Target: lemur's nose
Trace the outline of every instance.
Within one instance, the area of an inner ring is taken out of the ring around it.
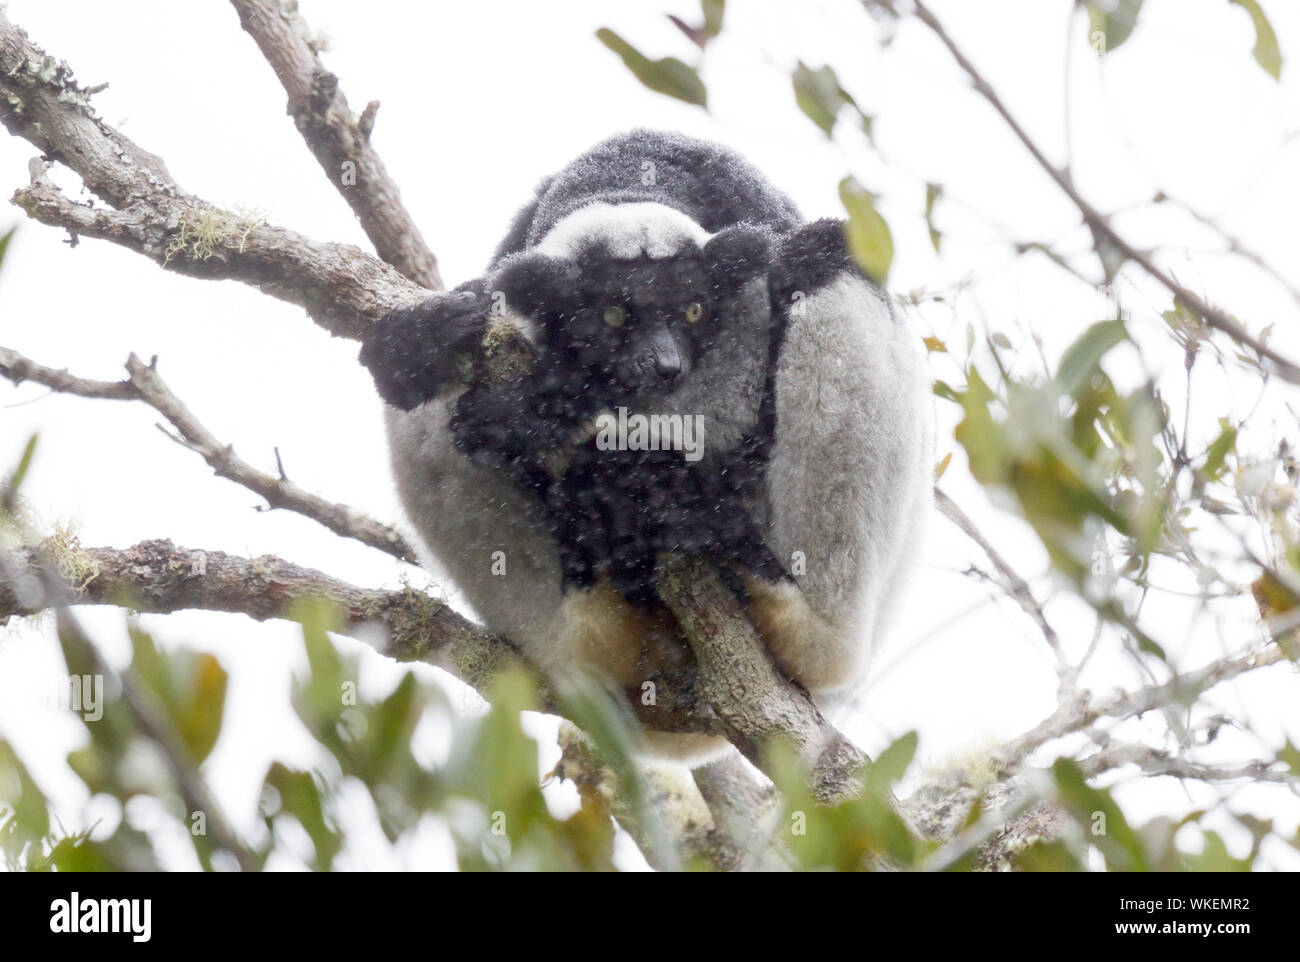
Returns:
[[[671,352],[655,352],[655,370],[658,375],[666,380],[674,378],[680,374],[682,369],[680,356],[674,348]]]
[[[653,361],[655,373],[664,380],[674,379],[681,375],[684,368],[684,360],[676,341],[666,326],[661,326],[653,332],[647,346],[650,357]]]

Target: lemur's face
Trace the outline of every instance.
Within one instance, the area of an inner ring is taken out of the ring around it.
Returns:
[[[662,397],[679,387],[726,323],[720,312],[729,296],[745,282],[766,270],[768,250],[764,239],[740,233],[716,236],[702,248],[690,242],[670,257],[615,258],[601,245],[589,247],[572,260],[537,256],[523,261],[506,277],[507,297],[540,322],[539,339],[565,370],[581,373],[587,387],[600,391],[610,403]]]
[[[553,348],[564,351],[617,396],[641,397],[665,395],[678,386],[689,374],[715,325],[710,279],[697,249],[671,258],[657,259],[615,260],[596,250],[580,258],[576,298],[551,332]]]

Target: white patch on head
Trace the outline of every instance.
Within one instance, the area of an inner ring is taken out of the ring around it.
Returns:
[[[701,247],[712,236],[685,213],[652,201],[613,205],[602,203],[589,204],[562,218],[542,239],[536,249],[545,255],[573,260],[583,249],[602,242],[616,260],[632,259],[644,256],[654,259],[668,258],[679,252],[689,241]]]

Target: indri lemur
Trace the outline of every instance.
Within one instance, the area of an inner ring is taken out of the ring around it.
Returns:
[[[888,297],[865,278],[848,255],[840,221],[804,222],[792,202],[732,150],[682,135],[638,130],[602,142],[545,181],[516,218],[483,277],[388,316],[367,334],[361,356],[384,399],[394,470],[405,509],[428,547],[484,620],[550,672],[580,668],[632,687],[688,657],[674,620],[655,600],[651,579],[657,551],[691,551],[712,556],[732,575],[777,666],[821,700],[833,700],[856,682],[895,599],[930,499],[931,408],[922,341]],[[594,418],[622,407],[636,416],[700,417],[704,455],[692,462],[679,450],[606,450],[595,435]],[[492,315],[515,325],[536,349],[536,366],[516,382],[467,388],[464,358],[474,354]],[[720,742],[694,736],[651,734],[657,753],[697,758]]]

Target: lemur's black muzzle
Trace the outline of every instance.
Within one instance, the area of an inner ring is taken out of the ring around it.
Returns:
[[[689,374],[691,367],[690,346],[663,321],[657,321],[639,329],[626,347],[626,359],[618,368],[619,379],[630,389],[639,392],[660,392],[670,390],[676,386]]]

